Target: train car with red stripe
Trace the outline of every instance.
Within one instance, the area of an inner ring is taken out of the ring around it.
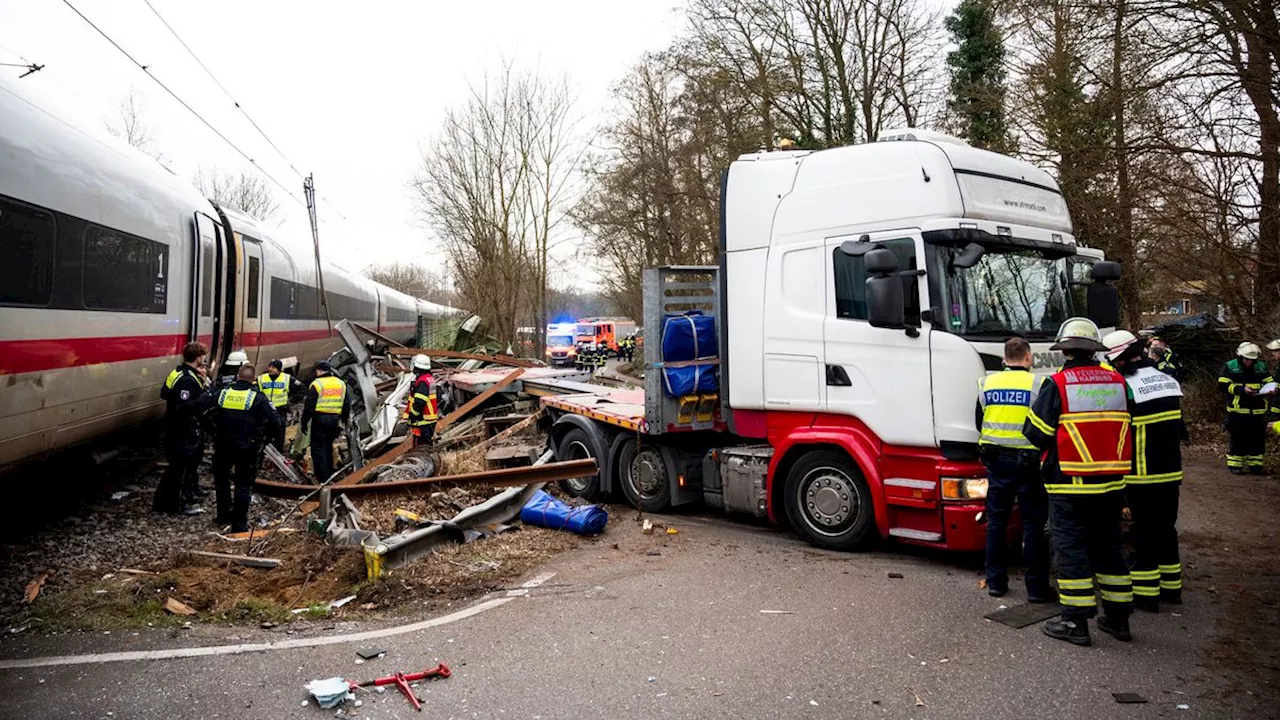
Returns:
[[[405,343],[413,338],[418,314],[456,312],[427,304],[330,264],[322,264],[326,303],[321,303],[314,252],[308,237],[286,245],[250,217],[210,202],[187,182],[122,142],[81,128],[59,117],[7,80],[0,80],[0,469],[83,444],[164,414],[158,390],[188,341],[200,340],[210,347],[210,365],[215,369],[232,350],[244,350],[259,368],[276,358],[304,373],[341,345],[330,324],[348,317]]]

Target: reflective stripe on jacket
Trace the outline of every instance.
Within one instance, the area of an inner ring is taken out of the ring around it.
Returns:
[[[411,390],[412,394],[406,413],[411,427],[420,427],[433,424],[438,420],[437,396],[435,390],[434,378],[428,371],[418,375],[415,379]]]
[[[980,382],[979,399],[983,412],[979,443],[1018,449],[1036,449],[1022,433],[1031,406],[1037,394],[1041,378],[1024,369],[1007,369],[1001,372],[989,375]]]
[[[317,392],[317,399],[315,405],[315,413],[338,415],[342,412],[346,390],[345,382],[334,376],[329,375],[316,378],[310,386]]]
[[[257,382],[259,388],[275,408],[287,406],[289,402],[289,391],[293,380],[288,373],[281,373],[274,379],[268,374],[260,375]]]
[[[1117,372],[1099,367],[1083,366],[1065,369],[1052,376],[1062,404],[1056,435],[1059,465],[1063,474],[1072,477],[1072,485],[1059,488],[1058,492],[1079,493],[1106,492],[1096,487],[1084,488],[1084,478],[1092,476],[1123,475],[1131,471],[1132,445],[1129,441],[1131,416],[1129,412],[1125,380]],[[1123,488],[1123,479],[1118,479],[1118,485]]]
[[[1240,358],[1234,358],[1225,364],[1218,379],[1219,386],[1227,396],[1227,410],[1231,413],[1243,415],[1265,415],[1267,411],[1267,397],[1257,394],[1251,395],[1244,393],[1245,388],[1259,390],[1270,380],[1268,369],[1262,360],[1255,361],[1251,367],[1246,367]]]

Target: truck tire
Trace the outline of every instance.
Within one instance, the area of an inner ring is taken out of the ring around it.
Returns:
[[[594,444],[585,431],[580,428],[573,428],[564,434],[557,446],[555,454],[557,460],[561,461],[591,458],[596,460],[598,466],[603,468],[603,458],[597,456]],[[572,497],[578,497],[591,501],[599,500],[603,495],[600,476],[597,472],[593,476],[559,481],[561,489]]]
[[[659,513],[667,510],[670,506],[671,495],[670,488],[670,479],[665,460],[659,448],[651,446],[641,447],[634,439],[623,445],[618,455],[617,478],[624,494],[630,504],[647,512]]]
[[[786,512],[791,524],[804,539],[814,546],[834,550],[852,550],[864,545],[874,536],[874,511],[870,490],[862,474],[844,454],[833,450],[815,450],[801,457],[791,468],[784,487]]]

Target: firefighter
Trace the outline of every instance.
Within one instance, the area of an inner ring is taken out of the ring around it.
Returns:
[[[1094,354],[1104,350],[1096,324],[1084,317],[1065,320],[1051,349],[1063,351],[1066,361],[1062,369],[1044,380],[1022,431],[1026,438],[1045,454],[1042,471],[1049,502],[1050,525],[1056,558],[1061,616],[1044,624],[1044,634],[1079,645],[1091,645],[1088,619],[1096,615],[1095,581],[1102,597],[1103,615],[1097,621],[1098,629],[1126,643],[1132,639],[1129,622],[1133,593],[1121,543],[1124,477],[1131,469],[1130,415],[1127,388],[1122,375],[1100,366]]]
[[[220,368],[219,373],[213,387],[214,392],[232,384],[236,379],[239,367],[249,362],[247,354],[244,351],[238,350],[230,353]]]
[[[1020,336],[1006,341],[1004,348],[1004,370],[987,376],[979,384],[976,417],[979,434],[980,456],[988,472],[988,486],[986,498],[987,533],[985,570],[988,595],[999,598],[1008,592],[1006,557],[1008,523],[1016,499],[1021,515],[1024,554],[1027,562],[1025,581],[1029,603],[1049,603],[1053,595],[1049,583],[1049,551],[1044,531],[1048,512],[1048,503],[1039,469],[1039,453],[1022,432],[1029,410],[1037,395],[1040,378],[1031,372],[1032,357],[1030,345]]]
[[[199,419],[206,398],[208,385],[206,364],[207,348],[200,342],[189,342],[183,348],[183,362],[170,372],[160,390],[160,395],[166,402],[165,454],[168,463],[153,499],[153,511],[174,514],[195,515],[204,511],[195,503],[204,496],[198,485],[198,467],[203,455],[204,438]]]
[[[1156,369],[1172,377],[1180,383],[1182,379],[1182,368],[1175,358],[1172,349],[1159,337],[1153,335],[1148,346],[1149,350],[1149,356]]]
[[[1132,513],[1135,550],[1130,566],[1135,608],[1158,613],[1160,603],[1181,604],[1182,582],[1176,523],[1183,470],[1180,445],[1189,443],[1189,435],[1183,420],[1181,406],[1182,389],[1177,380],[1157,368],[1145,351],[1143,342],[1128,331],[1120,330],[1108,334],[1103,340],[1109,361],[1124,378],[1132,398],[1132,425],[1134,437],[1133,468],[1125,478],[1127,504]]]
[[[1232,474],[1262,474],[1265,456],[1265,436],[1268,408],[1267,398],[1259,392],[1270,379],[1265,362],[1260,359],[1261,349],[1253,342],[1242,342],[1237,348],[1237,357],[1225,363],[1217,381],[1226,398],[1227,414],[1225,424],[1229,438],[1227,465]]]
[[[334,375],[329,362],[318,362],[315,368],[316,377],[308,389],[300,422],[301,432],[311,432],[310,443],[314,477],[321,483],[327,482],[333,472],[333,443],[341,431],[341,424],[347,420],[350,412],[350,401],[345,382]]]
[[[432,442],[438,417],[438,405],[435,379],[430,371],[430,359],[425,353],[413,356],[411,367],[415,375],[410,391],[411,395],[404,414],[411,428],[414,446],[425,445]]]
[[[254,388],[255,369],[251,364],[245,363],[239,366],[235,381],[218,392],[214,417],[216,432],[214,447],[213,468],[217,506],[216,525],[230,525],[232,532],[247,532],[247,514],[263,445],[280,431],[280,417],[265,394]],[[234,496],[231,490],[234,481]]]
[[[271,439],[271,444],[279,451],[284,452],[285,429],[289,423],[289,404],[291,396],[295,396],[302,387],[302,383],[290,374],[282,372],[283,366],[281,360],[271,360],[268,365],[268,371],[257,378],[257,387],[267,398],[280,419],[278,431]]]
[[[580,371],[585,368],[586,358],[586,346],[582,343],[576,343],[574,353],[574,365],[575,369]]]
[[[1276,339],[1269,342],[1265,347],[1269,352],[1269,359],[1271,363],[1272,377],[1272,381],[1276,380],[1276,371],[1280,369],[1280,339]],[[1280,421],[1280,394],[1272,393],[1269,398],[1270,411],[1268,417],[1268,422],[1273,423],[1273,429],[1280,426],[1275,425],[1275,421]],[[1280,434],[1278,430],[1276,434]]]

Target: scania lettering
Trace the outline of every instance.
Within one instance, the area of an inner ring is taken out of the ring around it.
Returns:
[[[1014,334],[1032,343],[1037,375],[1058,369],[1062,356],[1048,349],[1061,322],[1084,313],[1104,327],[1116,325],[1118,265],[1077,247],[1065,202],[1053,177],[1026,162],[970,147],[955,138],[905,129],[874,143],[827,150],[755,153],[739,157],[722,177],[720,258],[717,266],[650,268],[644,276],[644,326],[654,341],[645,344],[645,389],[545,397],[559,458],[595,457],[600,474],[566,483],[569,492],[595,500],[617,489],[650,512],[693,502],[788,523],[814,546],[854,549],[881,538],[960,551],[980,550],[984,544],[985,471],[978,460],[974,410],[981,377],[1001,369],[1002,344]],[[715,338],[695,338],[693,353],[673,333],[697,332],[711,317]]]

